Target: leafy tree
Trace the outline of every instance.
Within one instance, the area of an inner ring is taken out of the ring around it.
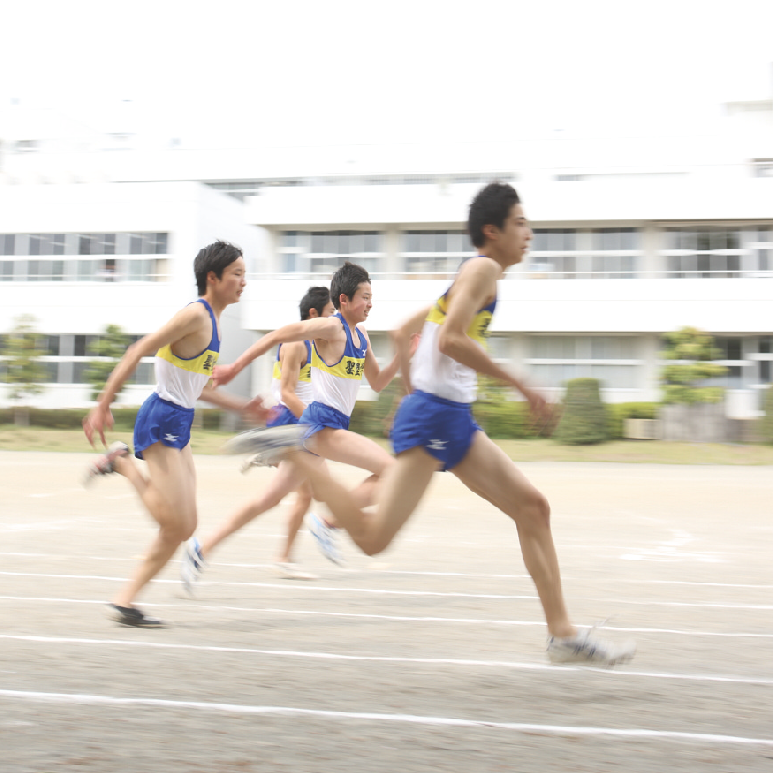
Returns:
[[[98,339],[90,344],[88,348],[88,355],[100,358],[89,361],[88,366],[84,374],[85,381],[92,386],[91,399],[96,400],[110,375],[118,362],[125,353],[130,343],[130,338],[119,325],[106,325],[105,331],[99,335]]]
[[[720,402],[724,394],[724,388],[701,385],[705,380],[722,376],[727,372],[727,368],[714,362],[722,353],[713,345],[713,336],[692,327],[685,327],[680,330],[664,334],[663,338],[667,345],[662,357],[672,362],[663,368],[661,374],[664,387],[664,402],[681,404],[712,403]]]
[[[46,367],[40,358],[46,354],[42,344],[43,336],[35,330],[37,320],[33,315],[23,314],[16,318],[14,328],[7,336],[1,352],[6,359],[6,381],[9,385],[8,396],[11,400],[20,403],[27,397],[31,397],[43,391],[47,373]],[[29,407],[19,403],[14,409],[14,420],[17,425],[28,425]]]

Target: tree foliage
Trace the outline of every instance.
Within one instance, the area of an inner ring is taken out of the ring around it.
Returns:
[[[7,375],[6,380],[9,385],[8,397],[14,401],[21,401],[26,396],[32,396],[39,393],[45,388],[41,385],[46,381],[46,368],[41,359],[47,353],[43,347],[43,336],[35,330],[37,321],[33,315],[23,314],[15,319],[14,328],[6,337],[2,352],[6,360]]]
[[[91,399],[96,400],[105,383],[120,359],[125,354],[130,342],[130,338],[120,326],[111,324],[106,326],[104,332],[99,335],[98,339],[90,344],[88,348],[88,355],[97,358],[90,361],[84,375],[85,382],[92,386]]]
[[[663,339],[667,345],[661,356],[670,362],[661,369],[661,378],[664,388],[664,402],[681,404],[712,403],[720,402],[724,395],[724,389],[720,387],[705,385],[706,380],[720,377],[727,372],[727,368],[714,362],[722,354],[714,345],[712,336],[693,327],[686,327],[664,334]]]

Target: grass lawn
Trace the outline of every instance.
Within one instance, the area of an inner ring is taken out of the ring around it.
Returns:
[[[633,463],[689,464],[744,465],[773,465],[773,446],[688,443],[653,441],[613,441],[595,446],[562,446],[551,440],[500,440],[499,444],[511,458],[517,461],[616,462]],[[62,430],[39,428],[20,428],[13,425],[0,425],[0,450],[23,451],[90,452],[90,446],[81,430]],[[192,445],[195,454],[217,454],[230,433],[193,429]],[[131,431],[116,431],[109,434],[109,441],[120,439],[131,444]],[[386,441],[378,438],[377,442],[387,446]]]

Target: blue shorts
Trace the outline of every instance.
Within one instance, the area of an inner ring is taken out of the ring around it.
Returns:
[[[286,406],[282,404],[278,404],[272,408],[272,416],[266,423],[266,427],[273,427],[294,424],[298,424],[299,420],[291,410]]]
[[[190,442],[190,432],[194,416],[194,409],[188,409],[161,398],[154,392],[145,401],[138,412],[135,422],[134,433],[135,457],[143,459],[142,452],[153,444],[160,442],[166,446],[182,449]]]
[[[308,425],[308,429],[304,437],[307,439],[322,430],[327,428],[338,429],[348,429],[349,425],[350,417],[335,409],[320,402],[314,401],[307,406],[299,420],[300,424]]]
[[[395,455],[419,446],[443,464],[443,470],[450,470],[463,460],[472,444],[476,432],[481,429],[474,420],[470,404],[455,402],[417,390],[403,399],[395,416],[392,432],[392,438]]]

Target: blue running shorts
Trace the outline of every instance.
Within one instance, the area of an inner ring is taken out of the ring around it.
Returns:
[[[166,446],[182,449],[190,442],[190,432],[194,416],[194,409],[188,409],[161,398],[154,392],[145,401],[138,412],[135,422],[134,433],[134,439],[135,457],[143,459],[142,452],[153,444],[160,442]]]
[[[392,439],[395,455],[419,446],[443,464],[443,471],[452,469],[464,459],[472,443],[476,432],[481,429],[472,416],[471,404],[455,402],[417,390],[403,399],[395,416],[392,432]]]
[[[300,418],[299,423],[308,426],[308,430],[305,435],[306,440],[318,432],[326,428],[339,429],[348,429],[349,425],[350,417],[334,408],[320,402],[314,401],[307,406]]]
[[[273,427],[299,423],[299,419],[295,415],[288,407],[282,404],[278,404],[272,408],[272,413],[271,417],[266,423],[266,427]]]

